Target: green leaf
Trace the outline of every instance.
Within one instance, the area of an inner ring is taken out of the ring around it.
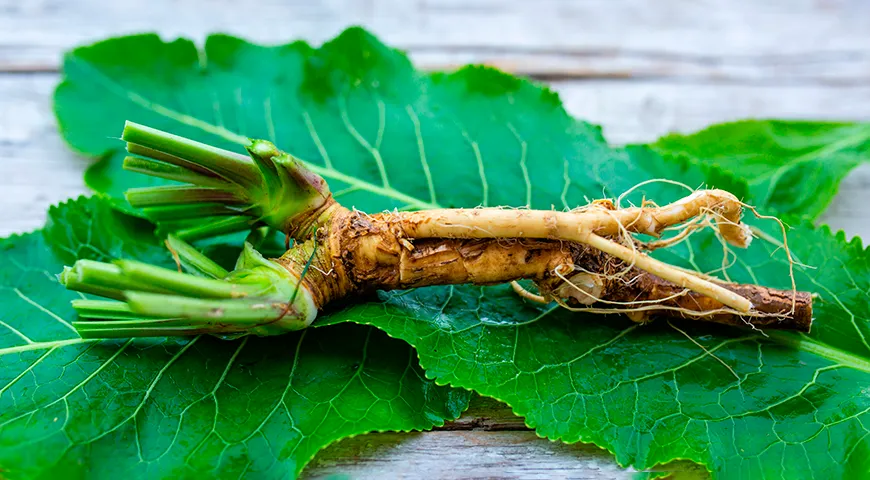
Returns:
[[[454,418],[467,407],[469,392],[437,386],[424,378],[412,348],[372,328],[355,325],[312,329],[299,334],[227,341],[208,336],[147,340],[99,341],[80,339],[69,324],[74,315],[69,301],[80,296],[59,286],[55,274],[77,258],[108,259],[122,257],[172,265],[171,257],[153,235],[151,224],[113,210],[103,199],[79,199],[51,209],[47,227],[42,231],[0,240],[4,264],[0,272],[0,466],[4,478],[198,478],[215,475],[248,478],[284,478],[296,475],[319,449],[340,438],[369,431],[427,429]]]
[[[156,35],[121,37],[73,50],[64,57],[64,79],[55,92],[55,108],[64,138],[78,151],[101,160],[89,170],[85,179],[92,188],[120,199],[126,189],[168,182],[121,169],[125,146],[118,138],[126,119],[240,153],[248,137],[267,139],[307,163],[314,171],[326,178],[337,200],[364,210],[490,205],[529,205],[535,208],[573,208],[584,199],[619,194],[641,179],[669,176],[673,167],[656,162],[634,161],[626,150],[609,148],[597,126],[578,121],[566,114],[555,92],[485,67],[469,67],[450,74],[416,72],[406,57],[386,47],[360,29],[352,28],[317,50],[301,42],[277,47],[262,47],[225,35],[209,36],[201,53],[186,39],[164,44]],[[694,188],[715,177],[718,186],[742,193],[743,184],[694,166],[684,179]],[[637,194],[660,197],[661,188],[640,189]],[[672,195],[681,191],[668,186]]]
[[[164,45],[154,36],[126,37],[79,49],[66,56],[64,82],[57,91],[57,109],[64,135],[76,149],[102,159],[87,175],[91,186],[114,195],[150,180],[120,171],[121,143],[110,139],[127,119],[238,151],[246,136],[270,139],[327,178],[342,203],[365,210],[490,205],[570,208],[604,196],[617,196],[639,182],[665,177],[695,187],[705,183],[749,197],[746,184],[715,163],[705,165],[679,155],[664,155],[646,147],[608,147],[598,128],[571,118],[550,90],[487,68],[467,67],[455,73],[424,74],[414,70],[404,55],[387,48],[357,28],[316,49],[300,43],[268,49],[226,36],[210,36],[201,54],[186,40]],[[804,226],[793,234],[792,246],[801,261],[820,269],[799,272],[799,286],[818,292],[817,324],[811,336],[759,334],[688,322],[673,323],[714,354],[715,358],[664,322],[638,328],[620,317],[589,316],[526,304],[505,287],[448,287],[380,294],[376,301],[353,305],[322,320],[323,324],[349,321],[374,325],[416,346],[429,376],[505,400],[541,434],[554,439],[593,442],[612,451],[620,463],[643,469],[681,457],[705,464],[720,477],[796,477],[843,478],[867,473],[870,436],[866,428],[868,404],[867,256],[858,244]],[[788,288],[786,265],[770,256],[777,246],[758,240],[732,270],[732,278]],[[670,262],[710,270],[721,267],[721,245],[710,236],[666,253]],[[685,193],[681,187],[653,182],[628,197],[636,203],[644,196],[661,204]]]
[[[839,184],[852,169],[870,157],[870,123],[848,123],[766,120],[748,120],[714,126],[690,135],[671,134],[662,138],[650,146],[659,152],[686,157],[694,163],[716,166],[749,182],[752,202],[765,210],[814,219],[824,211],[838,190]]]
[[[819,268],[798,270],[798,288],[818,293],[812,336],[775,332],[766,337],[756,333],[686,321],[673,323],[705,348],[701,348],[663,320],[641,327],[618,317],[570,313],[558,307],[534,307],[518,299],[509,288],[442,287],[381,296],[384,305],[357,305],[327,318],[326,323],[352,321],[376,326],[414,345],[429,376],[505,401],[544,437],[571,442],[592,442],[614,453],[619,463],[644,470],[675,459],[689,459],[705,465],[719,478],[854,478],[870,472],[870,394],[870,359],[867,293],[870,288],[870,256],[857,241],[848,244],[828,231],[803,227],[792,231],[791,242],[798,260]],[[731,279],[789,289],[787,262],[770,258],[777,245],[758,240],[731,271]],[[711,250],[721,247],[716,239],[709,237],[695,245],[694,265],[707,272],[722,265]],[[673,251],[669,260],[691,267],[688,252]]]

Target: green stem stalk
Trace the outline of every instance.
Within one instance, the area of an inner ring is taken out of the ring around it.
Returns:
[[[264,258],[247,243],[234,272],[228,272],[177,237],[171,236],[166,242],[181,264],[196,274],[184,273],[131,260],[118,260],[112,263],[80,260],[60,274],[60,280],[67,288],[118,300],[110,301],[85,299],[72,302],[80,318],[72,324],[83,337],[155,336],[209,333],[228,335],[243,333],[270,335],[306,327],[316,316],[317,308],[310,293],[301,287],[300,279],[281,266]]]
[[[251,159],[242,155],[142,125],[127,121],[121,138],[128,143],[167,154],[156,159],[172,163],[171,158],[175,157],[207,169],[236,182],[242,187],[247,188],[258,185],[260,175]],[[133,153],[144,153],[133,146]]]

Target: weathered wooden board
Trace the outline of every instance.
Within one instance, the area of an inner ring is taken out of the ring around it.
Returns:
[[[599,1],[541,0],[428,0],[412,1],[370,0],[361,1],[259,0],[238,1],[152,0],[105,1],[0,0],[0,70],[54,70],[64,49],[114,34],[158,30],[168,38],[181,35],[199,39],[215,31],[239,34],[258,41],[281,43],[300,37],[319,44],[353,23],[364,25],[390,44],[410,51],[422,67],[437,68],[471,62],[493,62],[509,70],[551,76],[560,76],[704,79],[719,82],[799,83],[866,84],[870,74],[870,2],[859,0],[781,0],[760,2],[753,0],[715,0],[700,2],[680,0],[621,0]]]
[[[0,75],[0,235],[27,231],[41,226],[44,222],[46,209],[49,205],[88,192],[83,184],[82,173],[90,161],[78,157],[67,148],[58,133],[51,107],[51,93],[56,79],[37,74],[19,74],[15,75]]]
[[[569,478],[574,479],[632,479],[637,472],[617,466],[610,453],[593,445],[585,444],[565,444],[538,437],[515,416],[506,405],[491,399],[475,396],[468,411],[459,419],[431,432],[406,434],[400,433],[378,433],[349,438],[332,445],[320,452],[304,472],[303,478],[327,478],[333,475],[344,475],[356,479],[411,478],[466,479],[473,478],[512,478],[535,479]],[[689,462],[675,462],[656,469],[675,473],[674,477],[685,480],[709,478],[705,468]]]
[[[711,0],[699,3],[680,0],[576,0],[421,0],[413,2],[382,0],[251,0],[244,2],[225,0],[0,0],[0,236],[40,227],[48,205],[87,192],[80,178],[89,161],[70,152],[57,133],[50,100],[63,50],[112,35],[157,30],[167,39],[181,35],[200,41],[210,32],[227,32],[265,43],[282,43],[299,37],[318,44],[352,24],[363,24],[387,42],[409,52],[416,65],[428,69],[450,69],[465,63],[484,63],[549,81],[572,114],[604,126],[606,135],[614,143],[649,141],[668,131],[691,131],[713,123],[747,117],[870,120],[870,2],[863,0]],[[608,453],[589,445],[565,445],[538,438],[503,405],[478,398],[463,418],[437,431],[412,434],[371,434],[343,440],[321,452],[305,473],[310,479],[345,474],[353,478],[505,478],[628,478],[632,473],[619,468]],[[870,239],[870,215],[865,206],[870,186],[870,165],[856,170],[845,182],[823,222]],[[703,468],[681,465],[690,477],[704,476]]]
[[[451,479],[496,478],[549,479],[556,478],[589,479],[632,479],[635,472],[623,469],[614,463],[610,454],[592,445],[575,444],[569,445],[539,438],[531,431],[513,431],[491,432],[473,431],[439,431],[420,433],[377,433],[345,440],[331,446],[319,453],[303,474],[303,478],[326,478],[335,475],[356,479],[413,478]]]

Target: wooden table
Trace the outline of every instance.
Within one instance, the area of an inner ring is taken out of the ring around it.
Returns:
[[[181,35],[200,40],[209,32],[231,32],[259,42],[280,43],[301,37],[317,44],[352,24],[363,24],[387,42],[407,51],[420,68],[443,70],[471,62],[485,63],[542,80],[559,92],[568,110],[577,116],[603,125],[608,138],[615,143],[647,141],[669,131],[691,131],[712,123],[750,117],[870,120],[870,2],[863,0],[709,0],[705,1],[655,0],[567,1],[549,0],[345,0],[251,0],[246,2],[225,0],[0,0],[0,236],[40,227],[48,205],[86,192],[81,174],[89,161],[72,154],[59,137],[51,110],[51,93],[59,78],[58,67],[63,50],[115,34],[156,30],[168,38]],[[356,478],[406,476],[436,478],[507,477],[542,478],[629,478],[632,473],[619,468],[607,453],[589,445],[565,445],[538,438],[509,409],[491,400],[476,399],[471,410],[458,421],[438,431],[412,434],[370,434],[342,441],[324,450],[305,473],[312,477],[342,472]],[[823,222],[870,239],[870,214],[865,206],[870,179],[870,166],[859,168],[847,178]]]

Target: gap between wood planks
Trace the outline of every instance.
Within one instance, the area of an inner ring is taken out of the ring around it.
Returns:
[[[701,84],[746,85],[798,85],[863,86],[870,82],[870,53],[859,50],[851,50],[774,55],[700,55],[677,52],[649,50],[629,50],[616,48],[586,49],[525,48],[480,46],[458,47],[422,45],[406,49],[414,64],[424,71],[451,71],[468,64],[482,64],[495,67],[507,72],[545,81],[570,80],[652,81]],[[59,73],[60,66],[47,47],[24,47],[24,53],[10,46],[0,45],[0,74]]]
[[[515,415],[509,406],[495,399],[474,394],[470,402],[470,406],[459,418],[440,427],[436,427],[435,430],[442,431],[532,431],[525,424],[522,418]]]

